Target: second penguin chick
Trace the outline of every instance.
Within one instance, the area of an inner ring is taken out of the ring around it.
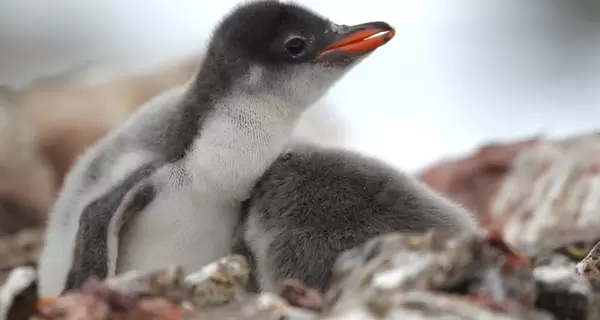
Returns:
[[[245,204],[245,220],[239,230],[243,235],[243,245],[239,241],[234,251],[247,254],[254,260],[256,280],[261,291],[273,291],[280,280],[287,278],[298,279],[315,288],[323,290],[327,287],[334,263],[339,254],[363,243],[374,236],[396,231],[408,231],[423,232],[433,228],[461,232],[473,232],[477,225],[471,214],[418,181],[375,159],[344,150],[329,149],[313,145],[297,145],[282,153],[264,174],[254,189],[251,197]]]

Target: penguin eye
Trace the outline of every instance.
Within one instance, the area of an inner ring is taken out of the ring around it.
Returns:
[[[286,49],[288,53],[294,56],[297,56],[303,53],[305,49],[306,45],[306,41],[304,38],[296,36],[286,41],[285,46]]]

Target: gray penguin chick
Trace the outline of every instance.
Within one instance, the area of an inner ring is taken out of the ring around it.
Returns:
[[[62,190],[50,214],[43,248],[39,262],[39,290],[41,296],[53,296],[80,286],[91,276],[102,278],[132,270],[146,273],[176,262],[187,270],[193,270],[230,253],[235,228],[240,218],[242,201],[247,200],[255,183],[286,146],[301,116],[354,66],[371,52],[388,41],[393,28],[381,21],[352,26],[338,25],[300,6],[274,1],[255,1],[239,6],[223,19],[214,32],[197,75],[187,84],[158,96],[141,107],[134,115],[91,148],[77,163],[67,176]]]
[[[298,279],[315,288],[325,290],[330,279],[333,265],[339,254],[363,243],[374,236],[396,231],[410,231],[421,232],[433,228],[461,232],[473,232],[478,225],[470,213],[413,178],[378,160],[350,151],[305,144],[297,144],[281,154],[266,171],[255,187],[250,198],[244,205],[245,220],[238,227],[238,237],[234,246],[234,252],[249,256],[253,262],[256,283],[250,285],[251,290],[273,291],[280,280],[287,278]]]

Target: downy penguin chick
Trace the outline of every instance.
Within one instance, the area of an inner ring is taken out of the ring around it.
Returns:
[[[243,242],[236,241],[233,251],[250,256],[255,268],[253,274],[257,283],[251,283],[251,290],[273,291],[280,280],[287,278],[296,278],[315,288],[325,290],[330,279],[333,265],[338,255],[365,242],[375,236],[394,231],[425,231],[431,228],[470,232],[476,230],[476,222],[470,213],[411,177],[378,160],[349,151],[304,144],[294,146],[282,153],[266,171],[253,190],[251,197],[244,205],[245,222],[237,231],[243,234]]]
[[[386,23],[376,22],[352,26],[339,26],[302,7],[270,0],[251,2],[235,9],[216,28],[196,77],[184,87],[172,90],[152,100],[88,151],[67,175],[63,188],[49,218],[45,242],[39,263],[40,296],[53,296],[80,285],[91,275],[101,278],[131,270],[148,272],[176,262],[188,270],[194,270],[231,252],[234,230],[240,218],[242,201],[247,200],[255,183],[286,146],[298,120],[306,109],[326,94],[333,84],[370,52],[387,42],[393,35],[393,29]]]

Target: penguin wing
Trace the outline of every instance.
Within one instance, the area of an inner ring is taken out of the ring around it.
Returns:
[[[140,212],[155,198],[157,191],[156,185],[148,177],[155,171],[156,167],[151,164],[141,167],[132,173],[118,185],[86,206],[80,218],[71,268],[69,271],[63,292],[80,287],[89,277],[94,276],[102,279],[114,274],[116,267],[116,261],[118,253],[118,239],[121,228],[132,215]]]

